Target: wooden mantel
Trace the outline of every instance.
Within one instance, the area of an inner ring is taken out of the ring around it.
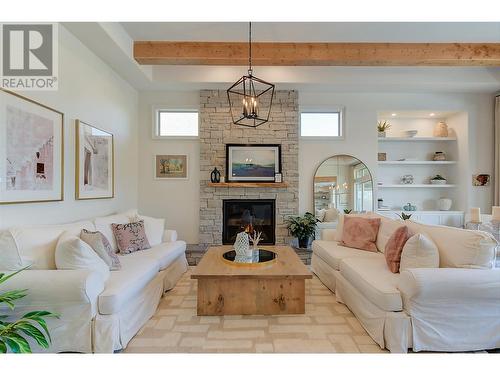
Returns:
[[[254,42],[252,46],[252,64],[256,66],[500,66],[500,43],[316,43],[272,42]],[[148,65],[226,65],[239,66],[248,64],[248,42],[183,42],[161,41],[135,41],[134,46],[134,58],[139,64]]]
[[[208,182],[208,187],[214,187],[237,188],[285,188],[289,185],[285,182],[277,183],[279,182],[226,182],[216,183]]]

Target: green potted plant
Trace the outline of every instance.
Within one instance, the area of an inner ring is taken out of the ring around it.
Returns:
[[[377,126],[378,133],[378,137],[386,137],[386,131],[392,126],[386,121],[378,121]]]
[[[300,249],[301,248],[307,248],[308,244],[310,238],[314,235],[318,220],[313,214],[307,212],[302,216],[291,216],[286,219],[285,222],[290,233],[290,234],[298,239]]]
[[[59,317],[58,315],[47,311],[34,311],[24,314],[20,319],[13,321],[7,321],[8,315],[0,315],[0,353],[6,353],[9,351],[15,353],[32,353],[31,347],[26,338],[32,338],[41,348],[48,348],[51,340],[45,319],[51,317]],[[5,292],[0,294],[0,307],[3,303],[12,310],[16,309],[13,301],[26,297],[26,290],[15,290]],[[23,269],[8,275],[0,272],[0,284],[1,284],[25,269]]]
[[[412,214],[407,214],[403,212],[400,212],[402,213],[397,215],[404,221],[409,220],[411,218]]]
[[[430,183],[434,185],[443,185],[447,183],[447,180],[445,178],[438,174],[430,179]]]
[[[344,214],[348,215],[349,214],[352,212],[352,209],[345,209],[343,210]]]

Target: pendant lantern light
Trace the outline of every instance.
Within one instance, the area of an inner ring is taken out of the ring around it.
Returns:
[[[250,21],[249,26],[249,65],[248,74],[243,76],[227,90],[227,94],[229,103],[232,120],[234,124],[242,126],[255,128],[269,121],[272,102],[274,94],[275,85],[267,82],[258,78],[253,75],[252,64],[252,25]]]

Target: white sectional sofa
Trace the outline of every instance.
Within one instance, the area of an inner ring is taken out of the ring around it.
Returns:
[[[438,248],[440,260],[439,268],[408,268],[399,273],[390,273],[383,252],[370,252],[341,246],[338,241],[341,235],[331,228],[323,231],[321,240],[314,241],[312,245],[313,253],[311,262],[313,271],[328,288],[335,292],[338,301],[345,304],[356,316],[368,333],[380,346],[394,352],[406,352],[410,347],[415,351],[469,351],[500,348],[500,269],[494,268],[496,245],[492,237],[485,233],[454,228],[405,222],[413,233],[423,233],[432,239]],[[382,216],[380,220],[391,220]]]
[[[0,233],[0,260],[10,265],[9,269],[0,271],[9,273],[14,269],[31,264],[30,268],[23,271],[0,286],[0,292],[15,289],[27,289],[27,296],[16,303],[15,315],[20,316],[29,311],[36,310],[46,310],[61,314],[60,319],[47,319],[53,343],[48,352],[98,352],[107,353],[124,349],[130,340],[154,313],[164,292],[172,288],[187,269],[187,262],[185,254],[186,242],[177,240],[176,231],[163,229],[163,221],[141,216],[145,221],[145,230],[152,248],[119,257],[122,266],[120,270],[110,272],[110,276],[105,282],[95,271],[79,270],[57,270],[55,262],[55,249],[59,237],[66,231],[79,235],[82,229],[102,231],[116,250],[116,244],[111,231],[111,223],[128,223],[132,214],[136,215],[137,211],[130,211],[125,213],[98,218],[88,221],[59,225],[51,225],[11,228]]]

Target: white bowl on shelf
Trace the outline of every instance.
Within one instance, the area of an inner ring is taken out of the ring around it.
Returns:
[[[418,130],[409,130],[405,132],[405,133],[407,137],[412,138],[416,136],[418,132]]]
[[[430,184],[435,185],[445,185],[447,184],[447,180],[430,180]]]

